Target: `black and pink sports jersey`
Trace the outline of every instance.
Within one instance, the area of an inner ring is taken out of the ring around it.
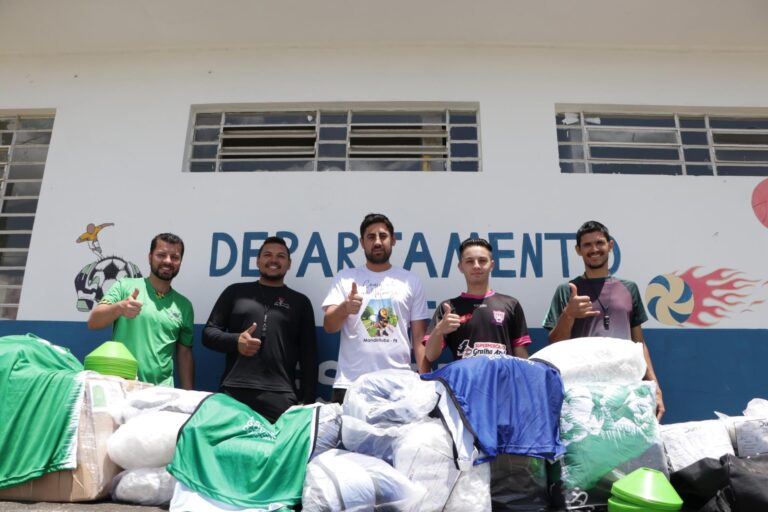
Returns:
[[[445,337],[445,344],[449,346],[454,360],[483,355],[513,354],[513,347],[526,345],[531,343],[523,310],[516,298],[490,291],[485,297],[464,293],[457,297],[440,303],[437,307],[426,333],[425,343],[434,327],[443,318],[443,304],[448,303],[452,311],[461,317],[461,324],[459,328]]]

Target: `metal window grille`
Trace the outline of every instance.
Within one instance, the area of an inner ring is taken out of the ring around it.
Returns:
[[[604,113],[592,111],[573,111],[556,113],[556,125],[560,166],[562,173],[625,174],[715,176],[768,176],[768,118],[748,115],[668,113]]]
[[[421,110],[395,109],[331,109],[268,111],[235,111],[199,109],[193,112],[186,170],[192,172],[329,171],[431,171],[480,172],[480,164],[478,110],[470,107]]]
[[[0,319],[16,319],[29,247],[48,149],[54,120],[54,116],[9,116],[0,114]]]

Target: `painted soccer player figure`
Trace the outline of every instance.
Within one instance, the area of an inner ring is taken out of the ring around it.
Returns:
[[[393,266],[389,260],[396,241],[393,225],[387,217],[381,214],[368,214],[360,225],[360,242],[365,253],[366,263],[364,267],[344,269],[336,277],[323,303],[325,330],[330,333],[341,331],[339,358],[332,399],[336,402],[342,403],[346,390],[357,377],[366,373],[388,368],[409,369],[412,350],[419,368],[423,365],[424,346],[420,343],[412,344],[408,334],[410,328],[413,340],[421,340],[429,317],[424,290],[420,280],[413,274],[399,267]]]
[[[523,358],[528,358],[527,345],[531,343],[522,307],[517,299],[493,291],[490,286],[490,273],[494,266],[492,247],[488,241],[479,238],[465,240],[460,247],[459,271],[465,276],[467,290],[459,296],[442,302],[437,308],[424,338],[426,359],[431,363],[437,359],[444,348],[448,347],[454,360],[470,357],[486,355],[507,354]]]
[[[662,393],[640,325],[646,321],[647,317],[636,283],[613,276],[609,270],[609,257],[614,245],[607,228],[598,221],[587,221],[576,232],[576,252],[583,259],[585,270],[583,274],[567,283],[561,284],[556,291],[543,325],[549,332],[549,343],[580,337],[601,336],[628,339],[642,344],[647,367],[644,379],[655,381],[657,386],[657,419],[661,420],[665,410]]]

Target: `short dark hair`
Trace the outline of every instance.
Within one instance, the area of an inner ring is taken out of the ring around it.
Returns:
[[[291,253],[287,245],[286,241],[282,237],[274,236],[270,236],[265,239],[261,246],[259,250],[259,256],[265,245],[270,244],[278,244],[284,246],[288,254],[289,261],[291,257]]]
[[[174,234],[170,233],[160,233],[153,238],[150,245],[150,254],[153,253],[157,245],[157,241],[160,240],[169,244],[174,245],[181,245],[181,256],[183,259],[184,251],[184,243],[182,239],[178,236]]]
[[[576,245],[580,247],[580,243],[582,236],[588,234],[588,233],[599,232],[605,235],[606,240],[610,240],[610,236],[608,228],[603,224],[597,221],[592,220],[588,221],[581,225],[576,234]]]
[[[370,225],[378,223],[383,223],[386,227],[391,236],[394,237],[394,229],[393,225],[389,219],[385,215],[378,213],[370,213],[365,216],[360,226],[360,237],[363,238],[365,231]]]
[[[459,249],[460,258],[467,247],[476,246],[482,247],[488,250],[492,256],[493,250],[491,245],[486,239],[480,238],[468,238],[461,243]]]

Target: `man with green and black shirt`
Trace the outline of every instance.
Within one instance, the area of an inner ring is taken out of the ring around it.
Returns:
[[[598,336],[628,339],[642,344],[647,367],[645,380],[657,381],[657,419],[661,419],[665,410],[662,394],[643,335],[641,324],[647,321],[647,316],[636,283],[613,276],[609,270],[609,257],[614,245],[607,228],[598,221],[588,221],[579,228],[576,235],[576,252],[584,260],[585,270],[581,276],[559,286],[555,293],[543,325],[549,332],[549,343],[575,338]]]

